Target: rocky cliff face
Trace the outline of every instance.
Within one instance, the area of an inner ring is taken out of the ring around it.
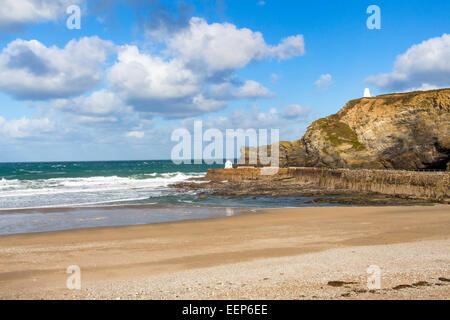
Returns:
[[[303,138],[294,142],[280,142],[280,166],[305,166],[343,168],[384,168],[407,169],[444,169],[450,167],[450,89],[435,90],[384,95],[370,98],[363,98],[350,101],[336,114],[315,121],[308,128]]]

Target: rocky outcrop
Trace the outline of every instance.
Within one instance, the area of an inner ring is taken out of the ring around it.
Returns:
[[[263,168],[240,168],[234,169],[209,169],[203,183],[191,182],[184,182],[173,186],[185,190],[200,190],[211,195],[230,196],[293,196],[318,198],[328,203],[381,204],[402,204],[428,202],[450,203],[450,172],[441,172],[367,169],[352,169],[310,168],[300,167],[280,168],[270,174]]]
[[[383,95],[375,97],[358,99],[350,101],[336,114],[317,120],[310,125],[302,139],[292,142],[280,142],[280,167],[296,166],[342,168],[378,168],[401,169],[440,169],[444,170],[450,168],[450,89],[435,90]],[[248,162],[248,156],[249,150],[243,153]]]

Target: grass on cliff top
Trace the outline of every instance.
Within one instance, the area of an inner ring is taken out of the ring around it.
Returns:
[[[415,96],[420,94],[433,93],[439,93],[443,92],[448,91],[450,92],[450,88],[443,88],[441,89],[430,90],[424,91],[413,91],[400,93],[396,93],[384,94],[376,96],[376,97],[380,98],[391,97],[396,96],[405,98],[406,97],[410,97]]]
[[[353,149],[359,151],[365,149],[365,146],[359,142],[356,134],[348,125],[338,120],[338,119],[335,115],[327,118],[323,118],[316,121],[316,125],[326,134],[325,139],[330,142],[334,146],[338,146],[342,144],[347,143],[351,144]]]
[[[405,105],[410,104],[414,97],[423,95],[425,99],[420,104],[421,107],[431,107],[435,102],[436,94],[441,93],[450,93],[450,88],[443,88],[445,89],[440,89],[424,91],[415,91],[400,93],[396,93],[384,94],[373,97],[367,98],[360,98],[351,100],[338,112],[340,116],[345,116],[347,112],[353,108],[358,104],[364,99],[382,99],[385,105],[389,106],[390,105],[398,103]]]
[[[385,104],[389,104],[400,103],[406,105],[412,103],[413,98],[422,96],[424,99],[423,101],[419,102],[421,107],[431,107],[437,101],[435,101],[438,94],[450,94],[450,88],[443,88],[445,89],[440,89],[424,91],[414,91],[401,93],[397,93],[385,94],[376,96],[376,98],[380,98],[383,99]]]

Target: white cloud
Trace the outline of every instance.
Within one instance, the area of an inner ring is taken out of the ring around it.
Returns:
[[[145,136],[145,132],[143,131],[131,131],[127,133],[126,136],[129,137],[141,139]]]
[[[241,68],[245,66],[254,60],[261,60],[270,57],[275,57],[281,59],[286,59],[305,54],[303,35],[291,36],[282,40],[280,44],[274,47],[267,44],[260,32],[255,32],[249,29],[245,28],[238,29],[235,25],[228,23],[217,23],[209,24],[202,18],[192,17],[188,28],[177,33],[167,41],[168,48],[171,53],[189,65],[204,69],[209,72],[221,72]]]
[[[317,88],[322,89],[328,89],[331,85],[333,81],[332,80],[332,76],[329,74],[322,74],[317,81],[314,82],[314,84]]]
[[[0,29],[6,28],[4,29],[12,28],[29,23],[34,23],[50,21],[54,21],[58,18],[66,14],[66,8],[70,5],[80,5],[84,0],[2,0],[0,7]]]
[[[417,89],[424,89],[446,87],[450,86],[450,34],[445,34],[440,37],[435,37],[412,46],[405,53],[398,56],[395,62],[394,67],[391,73],[368,77],[365,81],[384,89],[402,91],[409,91]]]
[[[217,23],[209,24],[203,19],[193,17],[187,27],[169,35],[165,38],[166,48],[160,56],[141,51],[135,46],[126,45],[119,50],[117,62],[108,71],[107,78],[113,90],[128,104],[134,106],[136,110],[149,115],[160,115],[168,118],[189,117],[223,109],[226,105],[226,100],[233,99],[258,98],[270,97],[274,95],[268,88],[253,80],[248,80],[239,85],[231,82],[235,71],[246,66],[252,61],[268,58],[286,59],[304,54],[304,41],[301,35],[288,37],[275,46],[267,45],[261,33],[244,28],[240,29],[229,23]]]
[[[200,111],[204,111],[201,113],[207,113],[213,111],[217,111],[222,109],[225,108],[225,102],[223,101],[212,99],[206,98],[201,94],[200,94],[192,98],[192,104],[195,109]]]
[[[75,114],[79,114],[99,116],[111,114],[124,113],[132,113],[132,107],[128,106],[114,93],[105,89],[93,92],[90,96],[84,96],[68,99],[57,99],[52,103],[52,107],[65,112],[70,112]]]
[[[281,60],[288,59],[298,56],[305,55],[305,50],[304,39],[303,35],[297,35],[295,36],[290,36],[282,40],[280,44],[274,47],[269,48],[269,55],[276,57]]]
[[[113,116],[106,117],[78,115],[73,118],[76,122],[78,124],[83,124],[102,123],[106,123],[111,122],[113,123],[118,122],[118,118]]]
[[[412,87],[402,91],[408,92],[411,91],[423,91],[434,90],[442,88],[441,86],[432,85],[428,83],[423,83],[419,86],[421,87]]]
[[[281,76],[275,73],[272,73],[270,77],[271,77],[271,82],[274,83],[278,81],[281,77]]]
[[[226,107],[226,101],[230,99],[261,98],[275,96],[270,90],[254,80],[248,80],[239,85],[233,84],[231,80],[236,70],[245,66],[252,61],[271,57],[285,59],[305,53],[302,35],[288,37],[275,46],[266,45],[261,33],[244,28],[240,29],[230,23],[218,23],[208,24],[204,19],[192,18],[186,28],[170,35],[166,42],[167,48],[158,55],[140,51],[136,46],[128,45],[118,48],[111,42],[102,40],[97,37],[87,37],[70,41],[63,49],[55,46],[48,47],[36,40],[27,41],[18,39],[8,44],[0,53],[0,90],[20,100],[57,100],[50,104],[55,109],[80,115],[77,121],[87,122],[98,121],[102,117],[106,122],[113,119],[107,115],[128,111],[132,108],[145,115],[153,116],[157,115],[169,118],[188,117],[221,110]],[[117,52],[117,60],[106,72],[106,88],[93,93],[89,96],[83,96],[98,87],[104,78],[103,66],[109,55]],[[220,89],[224,94],[212,94]]]
[[[243,98],[247,98],[266,97],[273,96],[269,89],[257,82],[252,80],[247,80],[241,87],[237,88],[235,96]]]
[[[47,47],[36,40],[27,41],[18,39],[8,44],[0,54],[0,90],[19,99],[27,99],[42,100],[54,98],[63,98],[81,94],[96,87],[100,82],[102,75],[101,65],[105,62],[107,55],[113,51],[114,46],[111,42],[102,40],[96,37],[85,37],[78,40],[72,40],[62,49],[55,46]]]
[[[229,82],[225,82],[220,84],[211,86],[211,96],[217,99],[234,99],[257,98],[265,98],[275,96],[272,92],[261,84],[253,80],[246,80],[241,86],[237,86]]]
[[[282,110],[281,115],[283,118],[288,119],[295,120],[299,119],[306,118],[311,114],[311,108],[309,107],[303,107],[299,105],[295,104],[294,105],[290,105],[284,109]]]
[[[179,60],[173,59],[166,61],[159,57],[155,57],[145,53],[141,53],[136,46],[124,46],[119,52],[117,61],[109,71],[108,78],[114,88],[123,93],[127,99],[144,100],[142,99],[157,100],[172,99],[181,98],[192,95],[199,91],[201,87],[199,76],[192,71],[186,68]]]
[[[54,129],[54,122],[47,118],[37,119],[30,119],[24,117],[20,119],[6,120],[0,116],[0,133],[4,136],[11,138],[25,138],[39,135],[43,133],[48,133]]]
[[[178,59],[171,59],[165,60],[160,57],[156,57],[146,53],[140,52],[136,46],[125,46],[119,50],[117,62],[109,69],[107,77],[111,86],[128,104],[133,105],[135,109],[149,115],[157,115],[174,118],[196,115],[219,110],[225,107],[225,102],[206,97],[202,92],[206,83],[202,74],[189,69]]]

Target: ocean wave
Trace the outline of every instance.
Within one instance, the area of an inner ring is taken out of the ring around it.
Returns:
[[[131,201],[145,199],[151,197],[165,195],[168,191],[167,185],[195,177],[199,177],[205,175],[202,173],[193,173],[171,172],[169,173],[151,173],[128,177],[110,176],[89,177],[77,178],[56,178],[31,180],[5,179],[0,179],[0,209],[23,208],[33,207],[52,206],[83,205],[87,203],[103,204],[108,202]]]

